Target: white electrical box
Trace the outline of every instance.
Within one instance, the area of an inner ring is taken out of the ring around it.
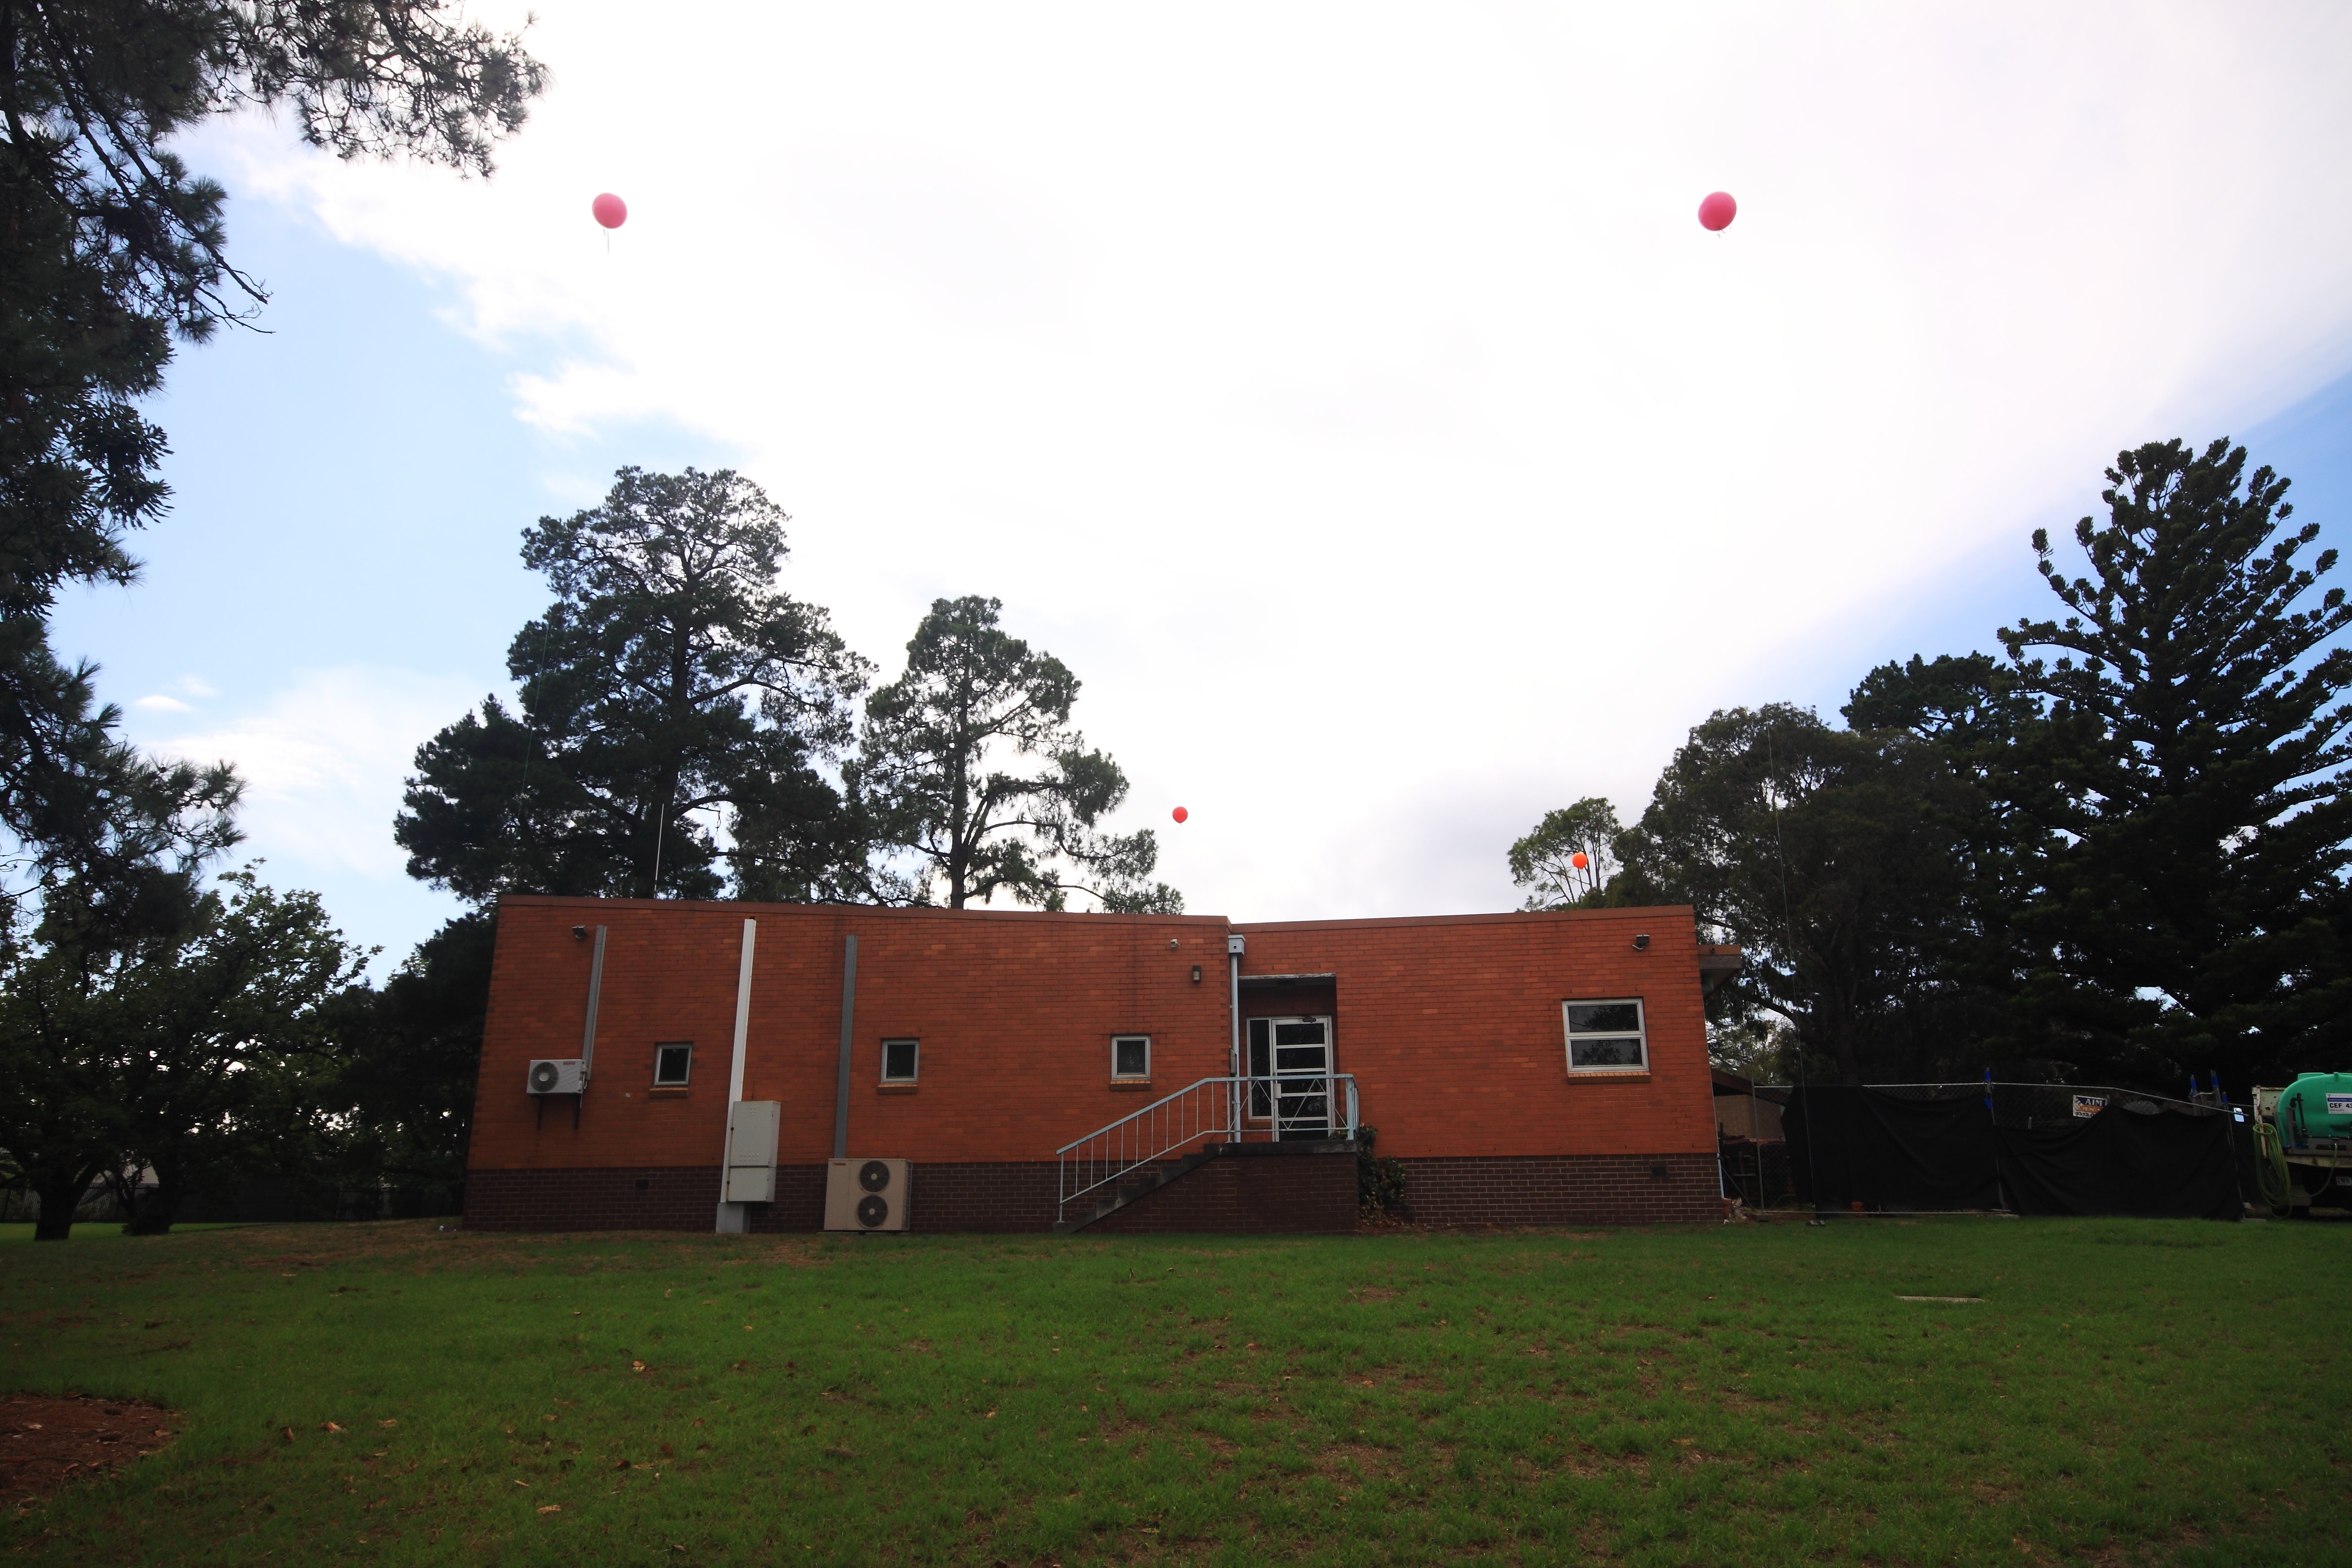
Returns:
[[[775,1163],[781,1101],[737,1101],[730,1106],[729,1163],[722,1199],[728,1203],[772,1202],[774,1197]]]
[[[531,1095],[581,1094],[585,1079],[584,1062],[579,1058],[541,1058],[530,1061],[527,1076],[527,1089]]]
[[[829,1162],[824,1225],[828,1231],[905,1231],[908,1227],[911,1174],[909,1162],[895,1159],[836,1159]]]

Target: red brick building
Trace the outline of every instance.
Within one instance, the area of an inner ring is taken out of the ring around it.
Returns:
[[[1236,925],[1224,919],[512,897],[502,901],[469,1163],[466,1223],[480,1227],[812,1230],[832,1222],[935,1230],[1350,1229],[1357,1203],[1353,1128],[1376,1128],[1378,1153],[1402,1161],[1413,1215],[1435,1224],[1697,1222],[1721,1214],[1702,990],[1738,963],[1736,952],[1700,946],[1688,908]],[[871,1201],[846,1184],[863,1172]]]

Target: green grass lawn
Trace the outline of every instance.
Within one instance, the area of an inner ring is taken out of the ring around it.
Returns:
[[[0,1387],[153,1399],[184,1414],[184,1436],[117,1479],[63,1492],[5,1525],[5,1546],[26,1563],[1070,1563],[1099,1562],[1547,1563],[2341,1563],[2352,1560],[2352,1225],[1948,1220],[1780,1224],[1675,1232],[1385,1235],[1340,1239],[541,1237],[439,1234],[432,1223],[238,1228],[139,1239],[89,1226],[60,1247],[0,1230]]]

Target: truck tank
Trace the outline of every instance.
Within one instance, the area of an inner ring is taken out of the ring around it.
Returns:
[[[2256,1169],[2263,1197],[2276,1214],[2285,1215],[2315,1205],[2352,1208],[2352,1072],[2305,1072],[2283,1089],[2257,1088],[2254,1093]]]
[[[2280,1091],[2275,1118],[2284,1140],[2290,1149],[2352,1140],[2352,1073],[2300,1073],[2295,1081]]]

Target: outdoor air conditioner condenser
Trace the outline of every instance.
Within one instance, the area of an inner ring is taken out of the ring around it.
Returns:
[[[530,1061],[527,1077],[527,1091],[534,1096],[555,1095],[577,1095],[582,1093],[585,1077],[584,1063],[581,1058],[540,1058]]]
[[[824,1220],[826,1230],[866,1231],[906,1231],[910,1194],[910,1163],[898,1159],[835,1159],[829,1163]]]

